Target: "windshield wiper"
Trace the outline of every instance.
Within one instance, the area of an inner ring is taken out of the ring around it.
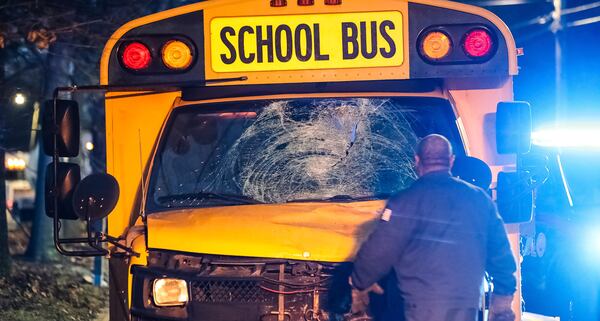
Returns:
[[[191,203],[197,202],[201,200],[213,200],[230,201],[240,205],[244,204],[264,204],[264,202],[259,201],[249,197],[242,195],[227,194],[223,193],[205,192],[199,192],[195,193],[189,193],[173,195],[159,197],[158,200],[161,203],[177,201],[188,201]]]
[[[361,201],[380,200],[387,199],[391,196],[388,194],[381,194],[377,195],[356,196],[344,195],[336,195],[332,197],[320,199],[297,199],[287,200],[286,203],[303,202],[352,202]]]

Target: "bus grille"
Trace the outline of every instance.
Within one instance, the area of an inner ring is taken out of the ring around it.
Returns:
[[[273,303],[276,298],[273,294],[263,290],[260,286],[261,282],[257,280],[233,280],[211,279],[209,280],[201,280],[193,281],[191,285],[193,301],[200,303],[262,303]]]

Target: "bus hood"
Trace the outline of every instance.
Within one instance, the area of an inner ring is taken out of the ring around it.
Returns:
[[[352,260],[361,244],[373,229],[385,204],[384,200],[352,203],[302,203],[236,206],[196,209],[189,209],[150,214],[147,219],[148,229],[148,248],[195,253],[252,257],[277,258],[333,262],[340,262]]]

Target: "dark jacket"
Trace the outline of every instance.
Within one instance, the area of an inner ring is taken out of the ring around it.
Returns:
[[[382,278],[393,269],[397,277],[401,295],[407,303],[436,302],[466,307],[478,307],[484,272],[488,272],[493,279],[495,294],[510,295],[516,290],[515,263],[504,226],[493,202],[483,190],[453,177],[447,172],[434,172],[421,177],[407,189],[389,200],[386,210],[391,210],[391,215],[385,213],[377,227],[360,249],[355,260],[352,281],[356,288],[365,289]]]

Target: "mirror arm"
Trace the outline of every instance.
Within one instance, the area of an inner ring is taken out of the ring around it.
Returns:
[[[78,256],[85,257],[106,256],[111,252],[97,245],[106,241],[123,250],[129,255],[133,255],[139,257],[139,253],[134,252],[131,248],[118,243],[119,239],[106,235],[102,233],[98,236],[93,236],[91,230],[89,217],[87,220],[87,238],[72,238],[60,239],[60,232],[61,226],[58,211],[58,169],[59,159],[57,145],[58,147],[58,141],[56,125],[57,105],[58,94],[62,89],[56,88],[53,95],[54,97],[52,116],[53,134],[53,152],[52,159],[54,164],[52,168],[54,172],[52,185],[54,192],[52,203],[53,209],[53,236],[55,248],[61,255],[68,256]],[[94,250],[68,250],[63,247],[63,244],[79,244],[82,243],[88,243]]]
[[[101,233],[103,240],[124,251],[128,254],[136,257],[140,257],[140,254],[134,251],[129,247],[118,242],[122,240],[123,239],[113,237],[109,235],[102,233]]]

